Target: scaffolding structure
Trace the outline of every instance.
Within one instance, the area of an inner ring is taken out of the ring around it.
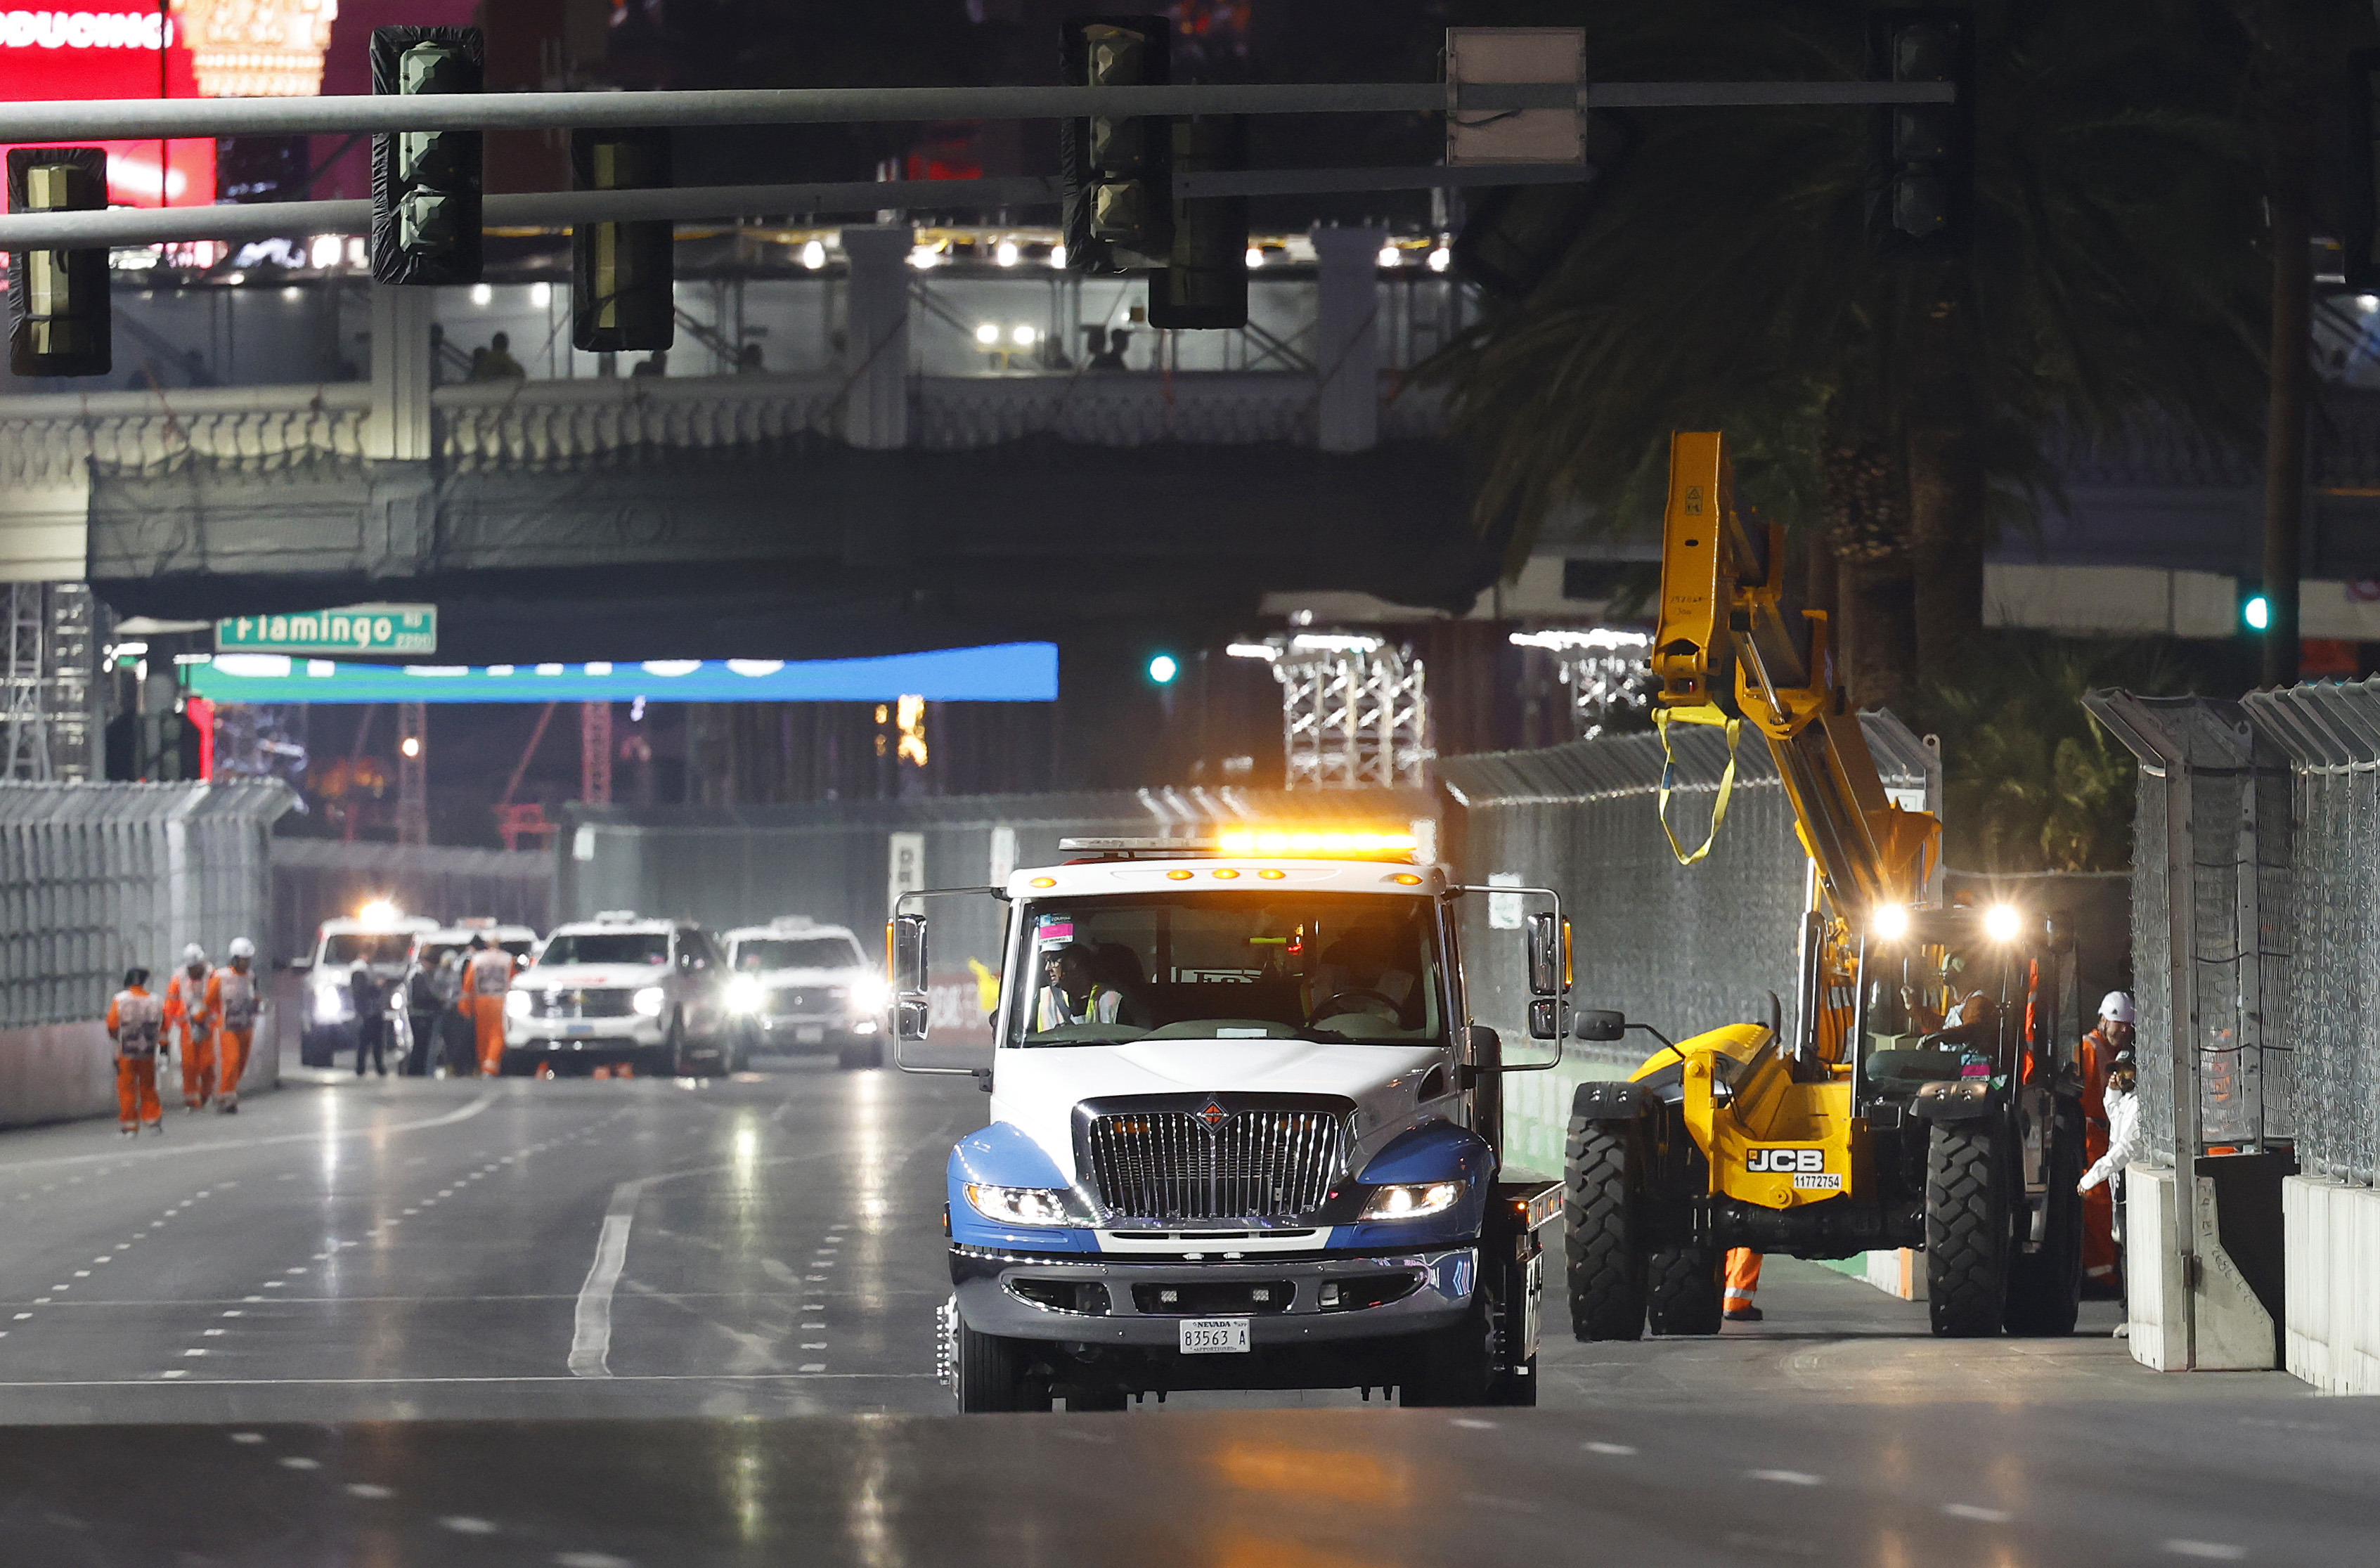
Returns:
[[[1555,662],[1557,678],[1568,690],[1571,739],[1594,739],[1605,734],[1621,714],[1645,712],[1657,686],[1649,669],[1650,637],[1646,634],[1599,627],[1582,630],[1560,629],[1536,632],[1513,632],[1508,640],[1514,646],[1548,651]]]
[[[1282,690],[1286,787],[1330,789],[1427,786],[1435,752],[1430,740],[1425,664],[1378,636],[1302,632],[1259,643],[1232,644],[1232,656],[1267,659]]]
[[[94,638],[95,602],[87,584],[22,581],[6,585],[5,666],[0,672],[0,780],[38,783],[90,782],[99,776],[97,749],[100,728]]]

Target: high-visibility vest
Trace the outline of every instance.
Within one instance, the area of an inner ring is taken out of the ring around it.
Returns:
[[[140,989],[127,989],[112,1000],[107,1017],[108,1028],[116,1040],[118,1056],[140,1059],[155,1056],[164,1015],[163,1001]]]
[[[187,1027],[194,1038],[211,1033],[212,1022],[207,1011],[204,994],[206,976],[191,977],[186,968],[176,970],[169,982],[164,1003],[164,1023],[169,1027],[177,1023]]]
[[[208,1012],[220,1027],[245,1033],[252,1029],[260,1009],[260,1000],[252,971],[245,973],[228,965],[215,969],[208,984]]]
[[[470,993],[482,996],[501,996],[509,987],[514,970],[514,959],[508,952],[501,948],[490,948],[474,954],[467,966],[465,990]]]

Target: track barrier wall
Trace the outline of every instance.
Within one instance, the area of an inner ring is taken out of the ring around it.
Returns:
[[[1810,873],[1780,780],[1763,741],[1747,728],[1739,748],[1731,802],[1706,859],[1682,867],[1656,809],[1665,765],[1661,740],[1654,735],[1607,735],[1543,750],[1440,759],[1439,780],[1461,811],[1448,833],[1466,882],[1503,880],[1557,890],[1574,930],[1574,1003],[1581,1008],[1614,1008],[1675,1039],[1729,1023],[1767,1019],[1773,992],[1790,1018],[1795,991],[1796,942]],[[1619,1046],[1568,1041],[1556,1069],[1504,1076],[1504,1126],[1508,1161],[1533,1172],[1560,1175],[1572,1091],[1585,1079],[1625,1077],[1659,1047],[1650,1035],[1634,1034]],[[1490,896],[1465,899],[1463,918],[1472,1016],[1500,1031],[1507,1063],[1545,1060],[1553,1046],[1527,1039],[1525,971],[1518,909]],[[1722,733],[1707,727],[1676,727],[1669,818],[1682,844],[1699,845],[1708,829],[1729,751]],[[1865,734],[1888,788],[1906,807],[1938,802],[1939,758],[1896,719],[1877,712],[1864,716]]]
[[[271,906],[271,826],[295,801],[278,783],[212,784],[5,784],[0,785],[0,1124],[1,1127],[114,1112],[113,1053],[100,1021],[128,966],[151,967],[159,987],[185,944],[197,942],[219,962],[231,938],[265,931]],[[277,1082],[276,1013],[268,1004],[242,1089],[251,1091]]]
[[[2143,1107],[2151,1155],[2131,1184],[2171,1191],[2178,1155],[2190,1160],[2201,1195],[2195,1206],[2162,1201],[2156,1257],[2131,1246],[2135,1355],[2154,1365],[2205,1369],[2278,1365],[2331,1392],[2380,1392],[2380,1195],[2374,1192],[2380,1132],[2380,1044],[2369,1024],[2380,985],[2380,686],[2371,681],[2257,692],[2238,702],[2095,693],[2087,705],[2142,760],[2135,841],[2134,965],[2140,980]],[[2241,1331],[2244,1288],[2269,1320],[2260,1333]]]

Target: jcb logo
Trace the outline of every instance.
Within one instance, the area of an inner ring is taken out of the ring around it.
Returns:
[[[1821,1149],[1755,1149],[1750,1151],[1746,1163],[1747,1172],[1756,1173],[1816,1173],[1825,1170],[1825,1154]]]

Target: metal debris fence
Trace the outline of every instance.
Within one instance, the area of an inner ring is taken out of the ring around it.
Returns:
[[[0,1029],[101,1017],[126,968],[138,964],[164,973],[186,943],[197,941],[218,957],[232,937],[263,930],[271,903],[271,824],[296,802],[277,781],[209,784],[38,784],[0,782]]]
[[[1773,991],[1790,1014],[1795,991],[1796,942],[1809,869],[1779,778],[1765,745],[1748,727],[1740,746],[1731,805],[1706,859],[1680,867],[1656,810],[1665,759],[1655,735],[1609,735],[1542,750],[1440,759],[1439,779],[1465,813],[1448,833],[1466,881],[1552,886],[1574,927],[1576,1004],[1618,1009],[1675,1039],[1732,1021],[1765,1020]],[[1620,1047],[1566,1042],[1562,1065],[1551,1072],[1506,1076],[1507,1151],[1519,1165],[1558,1174],[1572,1088],[1583,1079],[1625,1076],[1658,1047],[1649,1036],[1633,1035]],[[1543,1059],[1552,1047],[1527,1039],[1517,911],[1490,897],[1465,901],[1466,971],[1473,1016],[1500,1029],[1511,1063]],[[1682,842],[1699,843],[1710,820],[1728,750],[1717,729],[1678,726],[1670,815]],[[1938,800],[1938,758],[1895,718],[1866,714],[1864,727],[1886,784],[1905,806]]]
[[[450,920],[484,917],[544,931],[552,924],[554,858],[548,853],[406,844],[279,837],[273,842],[272,871],[274,893],[271,934],[257,933],[261,952],[277,961],[312,954],[318,925],[331,917],[353,916],[370,899],[387,899],[406,913]]]
[[[2297,1048],[2293,1130],[2301,1172],[2371,1186],[2380,1175],[2380,1033],[2374,1028],[2374,1006],[2380,1003],[2380,681],[2310,686],[2251,695],[2242,704],[2250,723],[2288,758],[2294,825],[2289,839],[2286,921],[2267,921],[2295,952],[2284,989],[2286,1036]]]

